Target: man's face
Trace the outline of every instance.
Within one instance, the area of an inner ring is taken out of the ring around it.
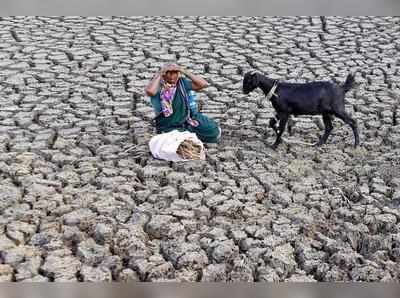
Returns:
[[[172,84],[176,84],[177,81],[179,77],[179,72],[177,71],[167,71],[165,74],[164,79],[167,83]]]

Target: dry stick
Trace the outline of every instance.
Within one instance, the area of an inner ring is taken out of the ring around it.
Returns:
[[[176,152],[183,157],[185,159],[195,159],[201,156],[197,154],[196,154],[185,148],[182,148]]]
[[[349,200],[340,188],[336,187],[330,189],[333,190],[337,190],[341,196],[345,201],[348,205],[349,206],[351,206],[350,200]]]
[[[181,147],[182,151],[186,153],[191,154],[193,153],[194,155],[198,155],[200,151],[199,149],[194,146],[190,144],[186,144],[182,146]]]
[[[136,149],[137,145],[132,145],[127,147],[125,147],[127,148],[122,151],[126,153],[133,150]]]
[[[201,147],[190,140],[184,140],[179,146],[176,152],[179,155],[184,159],[200,159]]]
[[[139,145],[130,145],[132,146],[125,147],[123,152],[128,152],[132,151],[141,152],[147,152],[147,150],[138,146]]]
[[[142,148],[137,148],[137,145],[132,145],[134,146],[128,147],[124,152],[123,150],[122,154],[131,154],[128,156],[130,156],[135,159],[142,157],[148,154],[148,151]]]

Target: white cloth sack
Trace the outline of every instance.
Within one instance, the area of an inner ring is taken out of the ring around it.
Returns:
[[[195,133],[192,133],[187,131],[181,132],[177,130],[172,131],[167,133],[158,134],[150,139],[149,144],[150,150],[154,158],[166,160],[171,161],[188,161],[188,159],[184,159],[177,154],[176,152],[180,144],[185,140],[190,140],[197,144],[201,146],[200,159],[205,161],[205,151],[203,143],[199,140]]]

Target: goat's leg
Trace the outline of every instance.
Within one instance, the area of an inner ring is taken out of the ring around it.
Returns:
[[[295,123],[292,117],[289,117],[287,125],[289,135],[292,136],[293,134],[292,130],[295,124]]]
[[[317,146],[321,146],[321,145],[325,144],[330,134],[333,129],[332,119],[330,115],[328,114],[323,114],[323,120],[325,127],[325,131],[323,135],[324,136],[321,136],[318,143],[317,142]]]
[[[273,129],[274,130],[277,135],[278,133],[277,121],[276,118],[271,118],[269,122],[269,127]]]
[[[347,124],[351,127],[353,132],[355,141],[354,146],[355,147],[357,147],[359,144],[359,137],[357,125],[356,121],[348,115],[345,111],[340,111],[342,112],[336,112],[335,115],[336,116],[341,119]]]
[[[279,119],[280,119],[278,132],[277,137],[275,142],[272,146],[272,150],[273,148],[275,150],[281,142],[281,137],[285,129],[289,116],[289,114],[281,114],[280,116],[279,114]]]

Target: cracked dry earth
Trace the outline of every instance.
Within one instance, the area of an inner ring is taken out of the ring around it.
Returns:
[[[264,17],[150,17],[86,18],[14,17],[0,19],[0,281],[398,281],[400,277],[400,128],[400,75],[399,64],[400,34],[398,17]],[[149,100],[143,93],[144,86],[163,63],[174,60],[207,79],[211,85],[198,95],[204,113],[220,122],[224,136],[218,145],[209,145],[207,160],[199,162],[173,163],[153,159],[147,149],[147,141],[155,133],[151,123],[153,113]],[[322,133],[320,116],[293,118],[293,132],[276,152],[269,148],[275,138],[267,124],[274,111],[269,102],[259,103],[264,97],[259,90],[245,97],[241,90],[243,72],[256,68],[271,77],[296,82],[319,80],[343,82],[349,70],[356,73],[357,86],[348,93],[346,108],[358,121],[362,145],[354,150],[351,129],[336,118],[333,134],[322,148],[314,148],[304,143],[314,143]]]

